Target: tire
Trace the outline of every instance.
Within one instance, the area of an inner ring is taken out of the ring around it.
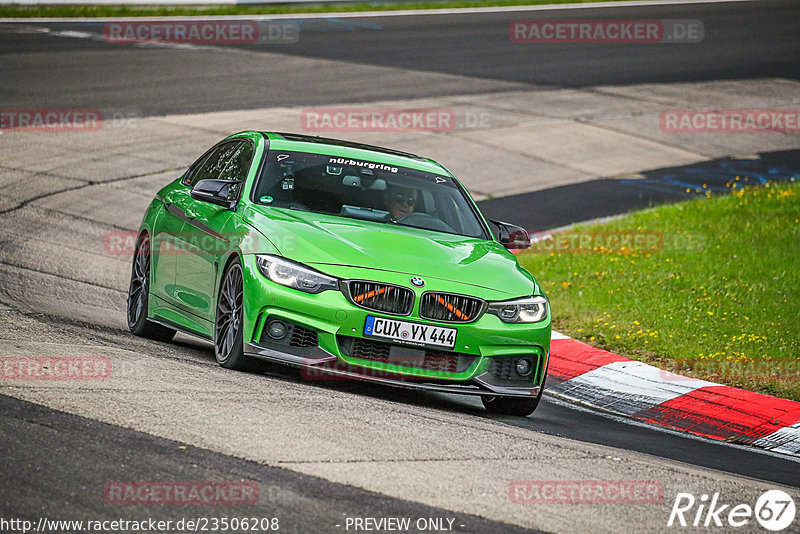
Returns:
[[[150,243],[148,234],[142,234],[137,242],[134,257],[127,301],[127,321],[130,330],[134,335],[154,340],[165,342],[172,340],[176,332],[175,330],[147,320],[148,310],[151,256],[150,249]]]
[[[541,392],[535,397],[525,397],[521,398],[517,397],[482,396],[481,399],[486,410],[491,413],[515,416],[527,416],[533,413],[538,406],[541,396]]]
[[[549,359],[548,364],[545,370],[545,378],[542,382],[539,393],[534,397],[516,397],[482,396],[481,399],[486,410],[491,413],[516,416],[527,416],[532,414],[537,408],[543,394],[545,387],[545,383],[549,366]]]
[[[486,410],[491,413],[516,416],[527,416],[532,414],[537,408],[543,394],[548,371],[549,371],[549,358],[548,358],[540,390],[538,394],[534,397],[490,397],[482,396],[481,399]]]
[[[252,366],[249,358],[243,354],[243,319],[242,315],[243,305],[243,274],[240,262],[236,259],[227,266],[221,282],[217,302],[217,308],[214,327],[214,349],[216,359],[220,366],[231,370],[249,371]]]

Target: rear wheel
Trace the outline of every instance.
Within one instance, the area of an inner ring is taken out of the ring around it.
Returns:
[[[230,263],[223,276],[218,298],[214,335],[215,356],[218,363],[225,368],[237,370],[249,370],[249,359],[243,354],[243,316],[243,275],[241,266],[238,259]]]
[[[170,341],[175,336],[175,330],[163,326],[147,320],[148,309],[150,274],[150,242],[148,234],[143,234],[137,242],[133,263],[127,303],[127,320],[130,331],[135,335],[164,342]]]

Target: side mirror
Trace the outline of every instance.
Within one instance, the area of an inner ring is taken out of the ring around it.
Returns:
[[[526,249],[531,247],[531,242],[529,234],[525,229],[515,225],[495,220],[489,221],[499,228],[499,242],[506,248],[510,250],[519,249]]]
[[[241,186],[240,182],[234,182],[226,180],[210,179],[205,179],[199,181],[194,184],[190,193],[192,198],[222,206],[228,209],[234,209],[238,193]]]

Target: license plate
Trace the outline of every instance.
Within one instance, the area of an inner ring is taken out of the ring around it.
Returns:
[[[433,326],[372,316],[367,316],[363,334],[368,336],[377,337],[408,344],[433,346],[454,349],[457,333],[457,328]]]

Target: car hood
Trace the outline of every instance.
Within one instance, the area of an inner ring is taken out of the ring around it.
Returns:
[[[533,277],[518,264],[514,256],[497,242],[398,226],[307,212],[258,206],[250,207],[244,214],[245,220],[268,237],[284,257],[306,264],[331,275],[346,278],[360,277],[371,278],[376,276],[357,270],[377,270],[470,285],[490,292],[496,298],[508,298],[533,294],[535,287]]]

